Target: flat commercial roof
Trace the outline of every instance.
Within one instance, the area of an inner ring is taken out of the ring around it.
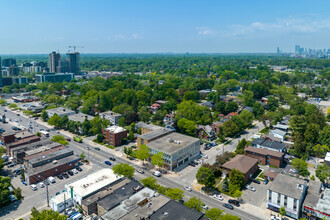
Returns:
[[[163,135],[173,132],[173,131],[169,129],[164,128],[162,129],[158,129],[144,134],[139,136],[142,139],[147,140],[151,140]]]
[[[69,192],[65,191],[66,192],[62,192],[58,195],[52,197],[51,199],[55,204],[59,204],[64,202],[64,197],[66,202],[67,200],[71,199],[71,194]]]
[[[46,112],[50,113],[55,114],[55,113],[59,115],[63,113],[70,114],[75,114],[75,111],[65,108],[61,107],[57,107],[59,108],[47,109]]]
[[[311,180],[308,184],[308,189],[306,197],[304,201],[303,205],[308,207],[315,208],[318,202],[320,197],[320,193],[321,183],[319,182],[313,181]]]
[[[148,218],[151,220],[161,220],[165,219],[172,220],[198,220],[202,218],[203,217],[203,213],[199,212],[173,200],[171,200],[159,209],[153,214]]]
[[[30,165],[31,164],[35,164],[41,162],[41,161],[50,160],[51,163],[54,158],[57,158],[63,155],[69,154],[73,155],[73,150],[69,148],[66,148],[61,150],[49,153],[45,155],[39,155],[39,157],[33,158],[29,160]]]
[[[160,138],[159,138],[148,143],[148,147],[164,153],[171,154],[176,152],[190,145],[200,141],[199,139],[173,132]]]
[[[21,145],[33,142],[40,140],[40,137],[36,136],[32,136],[30,137],[26,137],[28,138],[21,139],[17,141],[9,143],[7,146],[10,148],[10,147],[15,146],[16,148],[16,145]]]
[[[329,188],[325,188],[324,192],[323,193],[323,197],[320,198],[318,202],[316,207],[317,211],[318,211],[329,214],[330,212],[330,190]]]
[[[76,113],[78,114],[68,115],[68,119],[73,121],[78,122],[78,121],[82,123],[82,121],[83,123],[86,117],[87,117],[87,121],[88,119],[89,121],[93,119],[95,117],[82,113]]]
[[[74,192],[75,193],[82,197],[89,195],[94,192],[122,178],[113,173],[112,169],[102,169],[79,180],[72,183],[66,185],[65,188],[69,188],[72,187]]]
[[[45,156],[50,153],[57,151],[66,149],[68,147],[59,145],[60,146],[49,148],[51,147],[46,146],[42,146],[39,148],[31,150],[29,150],[29,155],[26,151],[26,157],[25,155],[24,160],[29,160],[33,158],[36,158],[41,156]]]
[[[127,130],[119,126],[114,125],[112,126],[111,126],[105,129],[112,133],[116,133],[114,134],[118,133],[126,131]]]
[[[285,195],[294,198],[299,199],[303,191],[303,190],[298,188],[298,184],[304,185],[305,181],[301,179],[297,179],[297,178],[282,174],[278,174],[274,180],[274,181],[270,183],[269,190],[271,190]]]

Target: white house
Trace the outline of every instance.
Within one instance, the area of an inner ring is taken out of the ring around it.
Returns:
[[[284,142],[285,138],[287,132],[279,129],[274,129],[276,130],[272,130],[268,133],[271,135],[273,135],[273,136],[281,139],[282,142],[283,140]]]
[[[73,200],[71,197],[70,193],[66,192],[60,193],[61,194],[55,196],[50,199],[50,206],[52,210],[56,211],[61,213],[65,209],[73,206],[74,205]]]

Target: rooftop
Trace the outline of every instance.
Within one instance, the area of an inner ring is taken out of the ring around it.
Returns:
[[[18,139],[23,139],[29,137],[36,136],[30,132],[26,131],[20,131],[15,133],[15,137]]]
[[[112,169],[103,169],[98,171],[72,183],[66,185],[65,187],[68,188],[72,187],[75,193],[81,196],[82,197],[89,195],[98,190],[109,185],[110,184],[122,178],[113,173]]]
[[[69,148],[65,148],[57,151],[50,152],[47,154],[46,155],[42,154],[38,154],[37,157],[30,159],[29,162],[31,164],[36,164],[42,161],[48,161],[46,162],[50,163],[54,160],[60,159],[60,157],[67,155],[73,155],[73,150]]]
[[[260,154],[263,155],[268,155],[279,158],[283,157],[284,153],[280,152],[267,149],[254,147],[250,146],[249,145],[246,149],[245,147],[245,151],[247,151]]]
[[[316,206],[317,211],[318,211],[329,214],[330,212],[330,189],[328,188],[326,188],[323,193],[323,197],[322,195],[318,202]]]
[[[277,173],[272,171],[266,171],[264,174],[265,177],[269,177],[270,178],[275,179],[277,175]]]
[[[146,140],[151,140],[158,137],[172,132],[172,130],[165,128],[161,128],[163,129],[159,129],[143,134],[144,135],[139,135],[140,138]]]
[[[303,204],[305,206],[313,208],[316,207],[316,206],[318,202],[320,197],[320,193],[321,183],[319,182],[313,181],[311,180],[308,185],[308,189],[306,197]]]
[[[105,129],[108,131],[112,133],[118,133],[126,131],[127,130],[119,126],[114,125],[112,126],[111,126]]]
[[[104,209],[108,211],[119,205],[120,203],[131,196],[137,192],[132,188],[135,188],[139,186],[142,187],[142,185],[138,182],[134,180],[133,180],[128,183],[120,188],[117,189],[111,194],[98,201],[98,205],[102,206]]]
[[[274,133],[278,134],[282,136],[285,136],[287,132],[284,131],[279,129],[276,129],[272,130],[268,133]]]
[[[258,160],[254,158],[249,157],[244,155],[237,155],[229,161],[222,165],[222,167],[230,170],[235,169],[239,170],[240,171],[244,174],[248,172],[255,164],[258,164]]]
[[[275,141],[270,141],[263,138],[258,138],[254,140],[250,143],[253,145],[260,145],[264,147],[271,148],[278,150],[280,150],[286,147],[285,146],[283,143]]]
[[[73,121],[78,122],[78,121],[82,123],[82,121],[83,123],[86,117],[87,117],[87,121],[88,119],[89,121],[93,119],[95,117],[82,113],[76,113],[78,114],[68,115],[68,119]]]
[[[277,124],[276,125],[272,127],[276,128],[286,130],[289,128],[289,125]]]
[[[28,144],[22,145],[23,146],[18,146],[10,150],[13,152],[22,150],[23,152],[23,150],[35,148],[36,149],[42,146],[47,145],[52,143],[52,141],[51,141],[47,138],[48,139],[43,139],[39,141]],[[28,152],[27,150],[26,153]],[[59,143],[58,145],[60,145]]]
[[[198,220],[202,218],[204,214],[193,209],[191,209],[184,205],[173,200],[171,200],[159,209],[153,214],[148,218],[151,220],[161,220],[165,219],[172,220]]]
[[[40,137],[36,136],[33,136],[26,138],[18,140],[19,141],[12,142],[6,145],[10,148],[11,146],[20,145],[21,145],[33,142],[40,140]]]
[[[75,111],[65,108],[61,107],[57,107],[59,108],[47,109],[46,112],[51,113],[55,114],[53,113],[60,114],[64,113],[71,114],[75,114]]]
[[[330,101],[321,101],[317,104],[320,106],[323,106],[330,107]]]
[[[25,154],[26,156],[23,158],[26,160],[30,160],[30,159],[42,156],[44,156],[50,153],[61,150],[68,148],[65,146],[63,146],[57,143],[53,143],[53,144],[46,146],[42,146],[38,148],[26,151]]]
[[[195,143],[200,141],[199,139],[174,132],[169,134],[152,141],[148,143],[148,147],[164,153],[171,154],[176,152],[190,145]]]
[[[108,111],[100,113],[100,115],[110,115],[115,117],[118,116],[118,117],[122,115],[121,114],[110,111]]]
[[[51,199],[55,204],[59,204],[64,202],[64,197],[66,201],[67,200],[71,198],[71,194],[69,192],[65,191],[66,192],[62,192],[58,195],[52,197]]]
[[[301,185],[305,184],[305,181],[301,179],[297,179],[297,178],[282,174],[278,174],[274,180],[274,181],[270,183],[269,190],[271,190],[285,195],[290,197],[295,198],[299,200],[301,196],[303,191],[302,188],[298,188],[299,183]]]
[[[136,126],[137,130],[139,128],[145,128],[151,130],[153,130],[162,129],[163,127],[151,124],[147,124],[143,122],[138,122],[137,124],[136,122]]]

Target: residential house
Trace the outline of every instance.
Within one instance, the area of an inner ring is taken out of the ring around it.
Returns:
[[[218,122],[214,122],[210,125],[215,134],[218,135],[219,131],[219,127],[224,125],[223,124],[223,123],[219,121]]]
[[[163,120],[165,125],[165,129],[166,128],[170,129],[174,131],[176,130],[174,127],[175,115],[173,114],[166,114]]]
[[[267,170],[264,174],[264,178],[269,180],[272,181],[275,179],[278,174],[276,172],[268,170],[268,172]]]
[[[199,138],[206,140],[207,140],[211,141],[216,139],[216,134],[215,132],[210,125],[202,126],[204,125],[198,125],[197,127],[197,131]]]
[[[272,130],[268,133],[271,135],[273,135],[273,136],[281,139],[281,141],[284,141],[286,136],[287,132],[279,129],[274,129],[276,130]]]
[[[249,146],[246,149],[245,147],[244,154],[247,156],[257,159],[259,163],[263,164],[264,165],[274,166],[279,168],[281,167],[284,160],[284,153],[267,149],[263,148],[260,148]]]
[[[272,141],[271,140],[264,138],[257,138],[252,141],[251,144],[254,147],[263,148],[267,149],[284,153],[286,152],[286,148],[285,144],[281,143],[282,142]]]

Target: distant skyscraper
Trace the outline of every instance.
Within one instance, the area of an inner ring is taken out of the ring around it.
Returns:
[[[280,54],[280,50],[278,46],[277,49],[277,54]]]
[[[57,66],[59,65],[60,55],[60,54],[55,52],[54,50],[53,52],[49,54],[49,71],[55,73],[57,72]]]
[[[295,48],[295,54],[300,54],[300,45],[296,45]]]
[[[66,53],[69,66],[69,72],[74,73],[79,73],[80,71],[80,56],[79,52],[76,52],[72,53]]]

